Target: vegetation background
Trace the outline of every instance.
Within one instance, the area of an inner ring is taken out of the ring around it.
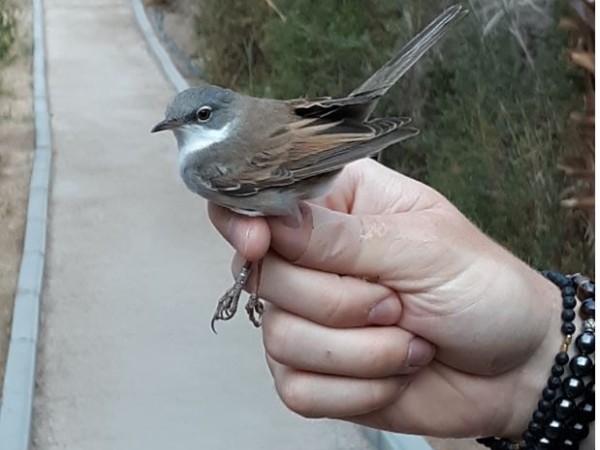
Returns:
[[[593,227],[588,210],[561,208],[561,201],[579,189],[594,189],[584,182],[576,185],[559,167],[577,151],[577,131],[568,120],[573,111],[582,110],[585,73],[567,61],[568,34],[558,26],[560,17],[571,14],[566,1],[482,0],[469,2],[474,13],[452,30],[444,41],[402,80],[378,107],[377,114],[410,115],[422,132],[420,137],[384,152],[385,163],[440,190],[483,230],[535,267],[594,273]],[[203,0],[196,22],[208,82],[233,88],[256,95],[284,98],[347,94],[382,64],[408,39],[453,1],[425,2],[417,0],[339,0],[333,1],[299,0]]]

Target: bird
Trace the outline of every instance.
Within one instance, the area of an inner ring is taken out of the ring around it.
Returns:
[[[179,92],[167,106],[164,118],[151,129],[152,133],[169,130],[174,133],[178,148],[179,173],[187,188],[208,200],[242,215],[283,217],[292,226],[297,226],[301,221],[300,203],[326,194],[335,178],[347,164],[359,159],[376,156],[386,147],[416,136],[420,130],[411,126],[408,117],[370,117],[379,100],[448,30],[469,12],[459,3],[446,9],[401,48],[390,60],[347,96],[284,100],[254,97],[210,84],[190,88]],[[240,296],[256,263],[247,260],[230,288],[219,300],[210,325],[214,332],[216,320],[230,320],[236,313]],[[264,307],[258,295],[262,266],[261,259],[257,264],[257,282],[245,307],[250,320],[256,327],[260,326]]]

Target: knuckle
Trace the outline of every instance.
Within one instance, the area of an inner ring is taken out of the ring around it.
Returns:
[[[288,333],[289,327],[285,325],[285,320],[281,313],[274,311],[274,308],[269,308],[263,318],[263,322],[262,326],[263,330],[263,344],[267,353],[275,360],[282,363],[283,357],[285,356],[288,339]]]
[[[334,287],[326,294],[328,298],[324,305],[323,311],[322,324],[326,326],[339,326],[344,322],[345,316],[345,305],[349,305],[349,294],[346,283],[344,283],[342,277],[338,276]]]
[[[301,373],[288,371],[278,384],[278,394],[288,409],[304,417],[311,418],[316,418],[320,416],[315,409],[311,399],[310,390],[308,384],[307,377]]]
[[[388,344],[391,341],[382,337],[381,333],[377,333],[372,337],[367,346],[366,350],[366,355],[368,355],[368,366],[371,373],[390,375],[399,371],[403,360],[398,360],[397,352],[393,351]]]

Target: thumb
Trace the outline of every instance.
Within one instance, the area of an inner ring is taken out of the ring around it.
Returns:
[[[260,217],[254,218],[239,215],[230,211],[211,202],[208,202],[208,211],[210,219],[219,232],[246,260],[255,261],[259,260],[264,257],[268,250],[270,241],[270,232],[266,220]]]
[[[417,266],[431,265],[440,249],[433,245],[440,234],[439,229],[443,227],[442,218],[432,210],[411,211],[389,214],[365,215],[353,215],[331,210],[314,204],[303,204],[301,208],[302,216],[300,226],[296,228],[289,227],[283,222],[275,218],[268,220],[271,231],[271,246],[283,258],[300,265],[334,273],[377,279],[410,274]]]

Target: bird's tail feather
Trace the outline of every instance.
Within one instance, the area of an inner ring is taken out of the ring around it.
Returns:
[[[361,85],[352,92],[349,96],[356,96],[364,94],[374,95],[372,97],[379,97],[385,94],[423,55],[426,52],[437,42],[441,39],[448,30],[452,26],[469,12],[461,5],[454,5],[443,12],[420,32],[401,48],[397,55],[390,60]]]

